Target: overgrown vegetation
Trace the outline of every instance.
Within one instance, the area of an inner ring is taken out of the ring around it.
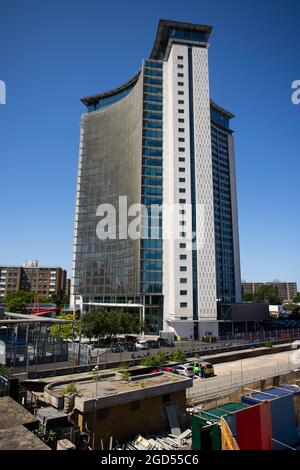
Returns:
[[[171,354],[170,359],[175,362],[181,362],[185,360],[185,355],[182,350],[178,349],[177,349]]]
[[[66,394],[77,394],[78,392],[78,390],[76,386],[75,382],[72,382],[70,383],[65,387],[64,392]]]
[[[130,378],[128,366],[127,364],[122,364],[119,368],[118,370],[121,375],[121,379],[124,381],[129,381],[129,376]]]
[[[167,354],[162,351],[161,351],[154,355],[150,355],[146,357],[141,360],[141,364],[148,367],[156,367],[164,365],[169,359],[167,355]]]
[[[56,446],[57,436],[57,434],[52,430],[50,430],[47,432],[45,434],[41,428],[37,428],[39,429],[33,431],[34,436],[35,435],[47,445],[54,450]]]
[[[8,368],[2,365],[0,365],[0,375],[7,377],[10,377],[11,375],[11,370]]]

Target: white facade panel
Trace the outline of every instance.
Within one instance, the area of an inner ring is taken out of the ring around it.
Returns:
[[[180,235],[184,232],[187,236],[191,231],[191,219],[188,214],[178,214],[180,200],[184,200],[181,210],[188,210],[183,204],[191,205],[190,142],[189,108],[188,46],[173,45],[167,62],[164,63],[164,149],[164,158],[163,175],[164,185],[163,194],[165,210],[163,219],[164,241],[164,275],[163,279],[164,309],[164,318],[168,323],[182,319],[193,321],[192,262],[192,252],[180,247],[181,243],[187,243],[186,236]],[[183,77],[177,75],[183,73]],[[170,209],[174,207],[174,212]],[[187,292],[183,296],[182,292]],[[184,139],[183,143],[180,139]]]
[[[217,320],[216,285],[215,246],[213,187],[211,137],[210,106],[209,91],[208,56],[208,50],[205,48],[200,48],[194,47],[192,51],[193,79],[194,130],[195,162],[197,218],[197,258],[198,280],[198,312],[199,320]]]

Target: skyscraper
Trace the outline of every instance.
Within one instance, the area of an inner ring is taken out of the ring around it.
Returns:
[[[72,287],[73,300],[87,306],[91,303],[129,303],[145,306],[145,319],[152,331],[166,330],[187,338],[197,338],[207,332],[216,334],[218,330],[217,304],[221,302],[237,302],[241,300],[239,244],[233,133],[229,126],[233,115],[211,101],[209,91],[208,56],[208,41],[212,28],[208,26],[164,20],[160,20],[151,56],[144,60],[140,71],[128,82],[113,90],[83,98],[87,111],[82,117],[76,206]],[[141,228],[140,236],[128,236],[130,223]],[[116,215],[110,212],[110,206],[116,208]],[[110,215],[109,219],[103,236],[104,223]],[[137,213],[136,208],[142,204],[144,208]]]

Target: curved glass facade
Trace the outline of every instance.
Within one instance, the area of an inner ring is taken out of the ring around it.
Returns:
[[[88,112],[91,112],[106,108],[118,102],[128,95],[131,91],[134,86],[134,84],[132,84],[125,89],[110,96],[99,98],[99,101],[91,104],[88,107]]]
[[[96,112],[83,115],[81,126],[81,136],[75,231],[75,264],[74,279],[75,293],[79,294],[86,300],[94,300],[102,296],[111,298],[136,296],[139,292],[140,269],[139,264],[140,241],[128,238],[119,240],[119,231],[123,228],[118,222],[119,196],[127,196],[128,207],[141,202],[141,159],[143,88],[142,77],[132,89],[130,93],[113,106],[102,109]],[[96,232],[100,219],[97,215],[97,207],[102,204],[111,204],[116,210],[116,239],[99,239]]]
[[[231,189],[230,162],[230,155],[228,137],[232,133],[229,127],[229,118],[225,118],[221,112],[211,109],[212,128],[211,126],[212,146],[213,182],[214,192],[214,209],[215,231],[216,269],[217,298],[223,301],[230,302],[234,302],[236,297],[235,286],[234,251],[233,242],[233,229],[232,212]],[[228,130],[225,129],[225,122]],[[218,124],[223,126],[219,128]]]

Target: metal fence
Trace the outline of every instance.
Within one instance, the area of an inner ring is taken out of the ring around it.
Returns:
[[[198,403],[222,397],[227,395],[247,385],[274,377],[290,373],[291,371],[295,370],[296,365],[293,361],[293,353],[289,352],[286,358],[282,357],[274,362],[273,358],[271,364],[261,367],[257,367],[253,361],[252,367],[244,363],[249,359],[242,360],[235,362],[234,366],[230,366],[227,373],[222,370],[222,364],[215,366],[216,372],[216,377],[204,379],[196,378],[192,388],[187,390],[187,397],[190,403],[194,405]],[[252,358],[254,362],[258,358]]]

